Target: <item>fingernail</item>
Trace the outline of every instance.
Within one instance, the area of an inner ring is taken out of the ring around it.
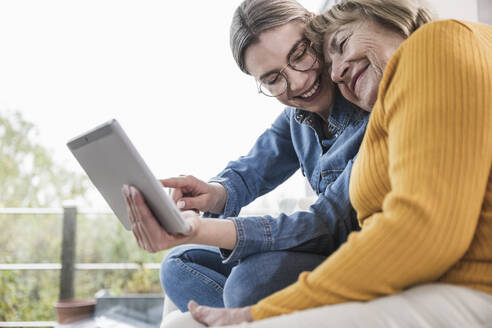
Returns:
[[[128,188],[130,189],[131,195],[134,199],[136,195],[136,188],[132,187]]]
[[[128,185],[124,184],[122,189],[124,196],[128,197],[129,195]]]
[[[181,209],[185,207],[185,202],[183,201],[179,201],[177,202],[177,206],[180,210]]]

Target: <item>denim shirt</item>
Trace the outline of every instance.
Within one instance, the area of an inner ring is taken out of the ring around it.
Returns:
[[[237,242],[233,251],[223,250],[224,263],[235,261],[256,253],[271,251],[288,250],[315,253],[327,256],[336,250],[347,238],[349,233],[359,229],[355,212],[349,200],[349,181],[352,165],[362,140],[368,120],[369,114],[346,100],[337,91],[332,111],[328,119],[327,136],[324,131],[322,119],[316,114],[296,108],[287,107],[269,128],[258,139],[249,153],[235,161],[230,162],[224,170],[209,181],[221,183],[228,193],[224,211],[220,216],[233,220],[237,230]],[[256,217],[237,217],[242,207],[272,190],[290,177],[299,167],[319,197],[308,211],[299,211],[290,215],[280,214],[276,219],[270,216]]]

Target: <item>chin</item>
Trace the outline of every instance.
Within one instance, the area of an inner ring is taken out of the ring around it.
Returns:
[[[362,109],[368,112],[371,112],[373,108],[374,104],[375,103],[364,103],[357,105]]]
[[[368,101],[366,102],[365,106],[361,107],[363,109],[369,112],[371,112],[377,100],[377,89],[376,92],[375,92],[368,97]]]
[[[321,108],[315,107],[309,107],[311,108],[306,108],[307,111],[321,115],[323,114],[323,110]]]
[[[359,99],[355,102],[353,103],[362,109],[366,111],[371,112],[375,103],[375,98],[374,100],[371,98],[368,97],[361,100],[362,99]]]
[[[362,109],[369,112],[373,110],[372,109],[377,99],[377,89],[374,90],[373,88],[369,88],[361,90],[360,94],[356,96],[356,101],[353,101],[354,105],[355,104]],[[347,100],[351,101],[350,99]]]

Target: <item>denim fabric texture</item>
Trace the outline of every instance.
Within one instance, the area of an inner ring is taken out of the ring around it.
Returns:
[[[229,163],[225,169],[209,181],[221,183],[227,190],[227,199],[224,211],[220,216],[233,220],[237,230],[237,245],[232,251],[222,250],[225,263],[234,262],[250,255],[269,251],[290,250],[313,253],[327,256],[336,250],[347,238],[350,232],[359,229],[356,214],[351,205],[348,191],[351,169],[363,137],[368,120],[369,114],[346,100],[337,92],[332,112],[329,117],[327,131],[322,128],[324,123],[318,115],[297,108],[286,108],[269,129],[260,136],[249,154]],[[258,197],[268,193],[290,177],[299,168],[319,197],[308,211],[300,211],[290,215],[282,214],[275,218],[270,216],[256,217],[237,217],[241,209]]]
[[[185,312],[189,301],[194,300],[200,304],[215,307],[226,307],[231,308],[247,306],[254,304],[259,300],[295,282],[302,271],[311,271],[323,261],[326,257],[319,255],[306,253],[282,251],[276,252],[266,252],[243,259],[239,265],[222,263],[221,256],[218,248],[200,245],[185,245],[172,249],[163,262],[161,272],[161,282],[167,295],[181,311]]]

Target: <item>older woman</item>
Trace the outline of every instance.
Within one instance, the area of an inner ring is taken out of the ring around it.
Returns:
[[[319,35],[326,61],[332,64],[331,75],[344,96],[365,109],[373,109],[367,130],[351,175],[350,198],[357,211],[362,230],[350,235],[347,242],[312,272],[302,273],[296,283],[248,308],[229,310],[217,310],[190,304],[192,314],[198,320],[212,325],[264,319],[301,310],[314,309],[254,323],[250,327],[296,327],[300,326],[327,327],[489,327],[492,321],[492,26],[449,20],[426,24],[407,38],[412,29],[405,17],[412,5],[408,1],[382,0],[343,1],[311,23],[312,32]],[[412,17],[418,20],[418,10]]]

